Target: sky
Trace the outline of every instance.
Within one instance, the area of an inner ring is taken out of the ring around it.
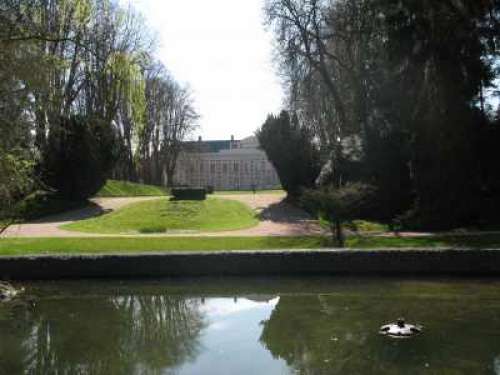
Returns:
[[[193,133],[193,138],[201,136],[205,139],[229,139],[232,134],[238,139],[251,135],[264,121],[268,113],[277,112],[281,109],[283,101],[283,91],[272,60],[272,35],[264,29],[262,12],[263,0],[130,0],[131,5],[142,13],[150,27],[156,35],[159,47],[157,56],[178,81],[191,86],[198,111],[201,116],[199,123],[200,128]]]

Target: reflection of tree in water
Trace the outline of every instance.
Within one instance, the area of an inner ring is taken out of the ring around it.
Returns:
[[[26,306],[9,303],[0,304],[0,374],[22,374],[30,361],[31,351],[29,347],[27,338],[30,336],[32,327],[29,322],[32,318],[32,312]]]
[[[143,367],[157,370],[175,367],[195,358],[198,353],[198,336],[204,325],[199,309],[199,300],[185,298],[181,296],[161,295],[153,296],[137,296],[121,297],[114,300],[115,305],[130,325],[128,329],[129,334],[126,338],[128,342],[126,346],[136,365]]]
[[[495,336],[490,334],[492,329],[500,329],[498,314],[500,303],[488,306],[481,305],[480,301],[461,301],[455,297],[429,300],[407,297],[394,301],[365,296],[308,295],[304,296],[281,296],[269,320],[265,322],[260,340],[275,358],[281,358],[299,374],[419,374],[426,371],[426,362],[432,373],[491,373],[493,362],[498,350]],[[426,324],[426,332],[420,336],[410,340],[391,340],[377,334],[378,327],[390,317],[398,317],[401,311],[411,311],[414,318]],[[486,316],[490,317],[489,326],[482,324]]]
[[[23,373],[44,374],[144,374],[164,372],[194,358],[197,352],[199,334],[204,325],[197,301],[193,299],[186,299],[181,296],[159,295],[149,296],[128,296],[112,297],[106,296],[57,299],[42,299],[31,316],[26,319],[18,317],[14,320],[0,321],[0,325],[10,327],[8,331],[3,330],[0,348],[3,358],[0,362],[0,373],[13,374]]]

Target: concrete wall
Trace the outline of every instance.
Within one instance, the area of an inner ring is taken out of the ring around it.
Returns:
[[[209,252],[189,253],[183,252],[173,253],[129,255],[4,257],[0,257],[0,279],[39,279],[84,278],[165,277],[172,276],[228,276],[281,275],[344,275],[348,274],[365,275],[444,275],[475,276],[500,276],[500,250],[414,250],[323,250]]]

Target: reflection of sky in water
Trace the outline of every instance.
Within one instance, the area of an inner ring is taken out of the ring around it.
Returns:
[[[205,316],[207,327],[202,333],[200,340],[201,346],[201,352],[192,363],[187,363],[180,367],[176,373],[185,375],[212,374],[222,375],[268,374],[289,374],[285,361],[274,359],[270,353],[258,342],[263,328],[261,322],[268,319],[279,300],[279,296],[266,302],[260,302],[240,297],[236,301],[231,298],[217,298],[207,299],[200,309]]]

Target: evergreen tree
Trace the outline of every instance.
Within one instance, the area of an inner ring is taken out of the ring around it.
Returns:
[[[319,153],[318,147],[314,142],[311,132],[306,128],[300,126],[296,116],[290,117],[288,112],[282,111],[279,116],[269,115],[265,122],[256,134],[262,148],[266,153],[268,158],[275,168],[284,189],[287,193],[289,199],[294,200],[299,196],[303,188],[312,188],[320,172]]]

